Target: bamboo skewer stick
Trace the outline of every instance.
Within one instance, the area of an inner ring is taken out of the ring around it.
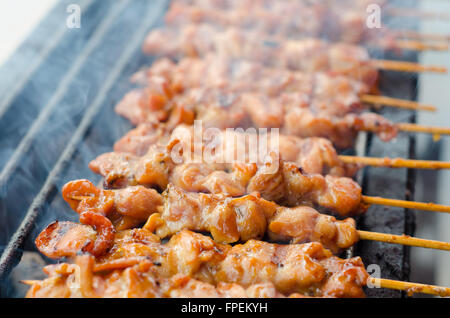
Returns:
[[[431,285],[415,283],[385,279],[379,278],[369,277],[369,279],[373,285],[380,286],[380,288],[392,289],[397,290],[405,291],[411,296],[412,294],[419,293],[439,296],[442,297],[446,297],[450,296],[450,288]]]
[[[450,206],[443,205],[432,203],[426,203],[410,201],[391,199],[384,198],[380,197],[362,196],[362,202],[363,202],[369,205],[383,205],[396,207],[400,207],[410,209],[439,212],[446,213],[450,213]]]
[[[397,158],[372,158],[368,157],[348,156],[339,156],[339,159],[343,162],[349,164],[360,164],[366,166],[380,167],[399,168],[424,169],[450,169],[450,162],[431,161],[423,160],[416,160]]]
[[[394,45],[397,48],[407,50],[424,51],[428,50],[437,51],[448,51],[449,47],[448,44],[444,43],[425,43],[420,41],[406,40],[395,40]]]
[[[382,233],[364,231],[358,230],[360,240],[365,240],[378,241],[388,243],[405,245],[410,246],[450,251],[450,243],[438,241],[423,239],[412,237],[405,235],[397,235]]]
[[[40,282],[39,280],[23,280],[19,281],[20,283],[31,286]]]
[[[395,124],[398,130],[406,132],[423,133],[432,134],[434,138],[435,141],[439,140],[442,135],[450,135],[450,128],[444,127],[428,126],[411,123],[397,123]],[[370,127],[361,127],[360,130],[363,131],[372,132],[376,132],[377,130],[376,128]]]
[[[385,70],[397,71],[406,72],[426,72],[445,73],[447,72],[447,68],[439,66],[427,65],[422,65],[417,63],[401,61],[383,60],[369,60],[374,67]]]
[[[413,101],[411,101],[383,96],[371,95],[361,95],[361,99],[364,103],[373,104],[377,104],[385,106],[415,110],[432,111],[437,111],[436,107],[429,105],[424,104]]]
[[[450,128],[443,127],[427,126],[410,123],[398,123],[397,126],[400,130],[408,132],[415,132],[426,133],[436,135],[450,135]]]
[[[422,33],[410,30],[390,30],[394,32],[395,32],[397,37],[401,37],[410,39],[430,41],[438,41],[443,42],[450,41],[450,35],[437,34],[431,33]]]

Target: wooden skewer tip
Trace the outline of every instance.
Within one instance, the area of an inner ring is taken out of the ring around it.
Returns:
[[[436,170],[443,169],[450,169],[450,162],[431,161],[423,160],[416,160],[397,158],[372,158],[368,157],[348,156],[339,156],[339,159],[343,162],[347,164],[355,164],[365,166],[397,168],[424,169],[432,169]]]
[[[402,200],[391,199],[379,197],[366,196],[362,196],[362,202],[369,205],[383,205],[410,209],[419,210],[439,212],[446,213],[450,213],[450,206],[443,205],[432,203],[426,203],[410,201]]]
[[[450,296],[450,288],[431,285],[416,283],[406,282],[394,280],[369,277],[370,282],[375,286],[380,286],[378,287],[382,288],[406,291],[410,297],[414,294],[419,293],[439,296],[442,297],[446,297]]]
[[[397,47],[401,49],[409,50],[422,51],[430,50],[439,51],[447,51],[449,47],[448,44],[444,43],[425,43],[421,41],[415,40],[396,40],[394,44]]]
[[[398,235],[382,233],[363,231],[359,230],[358,233],[361,240],[367,240],[383,242],[388,243],[405,245],[410,246],[426,248],[450,251],[450,243],[432,240],[428,240],[419,238],[412,237],[407,235]]]
[[[397,126],[399,130],[407,132],[426,133],[431,134],[436,136],[439,135],[450,135],[450,128],[444,127],[427,126],[423,125],[416,124],[410,123],[398,123]]]
[[[385,60],[370,60],[372,65],[380,69],[395,71],[406,72],[428,72],[443,73],[447,73],[447,68],[439,66],[429,65],[422,65],[418,63],[408,62],[403,61]]]
[[[379,105],[394,107],[407,109],[427,111],[431,111],[433,112],[438,111],[436,107],[432,105],[424,104],[413,101],[398,99],[384,96],[368,95],[361,95],[361,101],[365,103]]]

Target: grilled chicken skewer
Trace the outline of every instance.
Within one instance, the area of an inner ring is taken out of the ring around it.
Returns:
[[[209,237],[184,230],[173,236],[167,244],[161,244],[160,239],[144,229],[135,229],[116,233],[110,244],[111,248],[96,259],[96,263],[90,266],[93,272],[113,270],[130,266],[130,258],[146,258],[155,264],[158,276],[170,278],[174,275],[181,274],[208,283],[216,285],[220,282],[238,284],[245,288],[257,284],[272,283],[278,291],[284,294],[299,293],[311,296],[352,297],[360,297],[364,295],[362,289],[368,277],[360,258],[342,259],[334,256],[319,243],[280,245],[259,241],[251,240],[242,245],[229,246],[216,243]],[[74,257],[92,240],[92,233],[96,233],[92,227],[68,222],[59,222],[51,225],[51,229],[44,231],[43,239],[39,236],[37,240],[37,247],[42,253],[51,258]]]
[[[302,137],[321,137],[329,139],[339,148],[347,148],[352,147],[359,132],[365,131],[374,133],[384,141],[389,141],[396,137],[399,131],[434,134],[438,136],[450,134],[450,128],[417,125],[408,123],[393,123],[382,116],[374,113],[366,113],[358,114],[350,113],[343,116],[335,116],[326,111],[317,111],[311,110],[310,105],[303,95],[294,93],[283,95],[277,98],[268,98],[262,94],[254,93],[236,94],[217,89],[202,88],[190,90],[178,96],[169,102],[155,104],[153,93],[146,91],[133,91],[125,96],[123,100],[115,107],[118,113],[128,118],[135,123],[145,123],[159,121],[168,123],[168,128],[183,124],[192,124],[196,120],[202,121],[206,127],[222,129],[242,127],[265,128],[280,128],[284,134]]]
[[[103,242],[108,241],[108,236],[102,233],[111,233],[116,229],[123,230],[128,229],[123,219],[132,215],[148,216],[145,228],[163,238],[169,237],[184,229],[211,233],[215,241],[221,243],[232,243],[262,238],[267,234],[272,241],[296,243],[319,242],[335,254],[354,245],[359,239],[374,240],[398,244],[439,249],[450,250],[450,243],[440,242],[374,232],[357,231],[354,220],[349,218],[338,222],[334,217],[321,214],[309,206],[298,206],[291,208],[279,206],[272,202],[262,199],[258,193],[235,198],[224,195],[216,195],[188,192],[169,184],[164,194],[164,205],[152,210],[153,203],[160,200],[154,193],[145,192],[141,189],[134,189],[134,192],[139,192],[140,201],[135,201],[136,193],[132,194],[124,189],[116,190],[99,190],[86,180],[78,180],[67,183],[63,189],[63,197],[80,216],[81,223],[89,225],[94,225],[101,234],[99,241],[104,249],[109,247]],[[97,213],[97,219],[105,216],[113,222],[104,227],[82,220],[85,213]],[[95,255],[102,254],[97,250],[88,250]],[[153,202],[150,206],[142,202]],[[125,198],[127,205],[123,204]],[[132,227],[133,223],[127,224]]]
[[[279,96],[283,93],[302,93],[306,95],[311,103],[315,100],[323,103],[327,102],[334,105],[341,105],[338,114],[343,114],[347,111],[359,111],[363,109],[363,103],[385,103],[382,105],[422,110],[436,110],[433,106],[421,104],[409,101],[381,96],[369,95],[370,88],[360,82],[341,75],[331,75],[324,73],[309,74],[276,68],[269,68],[257,63],[243,60],[231,59],[211,54],[202,59],[192,58],[184,58],[176,64],[168,59],[161,59],[154,62],[152,66],[146,70],[138,73],[133,77],[133,81],[146,85],[155,85],[160,88],[161,95],[166,95],[169,90],[172,95],[189,89],[202,87],[226,89],[230,92],[240,93],[254,91],[261,93],[263,92],[270,97]],[[165,79],[167,83],[162,83],[161,78]]]
[[[238,284],[218,282],[217,286],[197,280],[181,274],[173,276],[169,279],[161,277],[156,273],[154,264],[147,260],[136,258],[134,262],[129,262],[129,267],[116,269],[106,275],[99,275],[94,272],[95,267],[89,255],[77,257],[76,264],[62,264],[45,266],[44,271],[50,277],[41,281],[21,281],[31,287],[25,297],[30,298],[129,298],[214,298],[284,298],[285,296],[276,290],[273,284],[269,283],[255,284],[245,288]],[[450,289],[443,287],[368,277],[373,285],[383,288],[402,290],[411,293],[423,293],[445,297],[450,295]],[[292,298],[312,297],[295,293],[288,296]],[[103,289],[93,287],[94,281],[101,286],[110,287]]]
[[[254,192],[261,193],[263,198],[290,206],[305,204],[328,210],[343,216],[354,215],[364,212],[369,204],[377,204],[414,207],[418,209],[437,211],[441,209],[448,211],[448,207],[397,200],[381,200],[376,202],[370,197],[361,196],[361,187],[352,179],[328,175],[324,176],[317,174],[307,174],[294,163],[281,161],[270,165],[242,164],[224,165],[191,163],[175,165],[168,156],[160,152],[154,152],[142,158],[134,158],[130,155],[113,153],[103,155],[92,162],[90,166],[93,171],[104,176],[106,188],[119,188],[139,184],[164,190],[170,182],[187,191],[240,196]]]
[[[338,177],[329,175],[325,176],[318,174],[307,174],[294,163],[274,160],[271,165],[244,164],[221,164],[193,163],[175,164],[168,152],[152,148],[145,157],[136,157],[126,154],[111,153],[102,155],[90,163],[90,167],[94,172],[103,176],[106,188],[121,188],[131,185],[141,185],[163,189],[170,183],[191,192],[200,192],[238,196],[258,192],[266,199],[291,206],[302,204],[316,205],[335,212],[342,216],[358,214],[365,211],[365,206],[362,201],[360,186],[350,178]]]
[[[400,33],[394,30],[390,30],[386,27],[374,30],[367,27],[367,16],[366,7],[361,10],[346,7],[342,9],[342,4],[332,5],[336,2],[331,2],[325,5],[318,3],[287,2],[283,1],[279,4],[268,4],[262,7],[260,3],[244,4],[238,4],[233,7],[225,9],[220,7],[191,5],[176,1],[171,6],[166,16],[166,24],[173,27],[177,27],[193,23],[198,24],[209,23],[221,28],[234,27],[253,30],[261,33],[284,38],[297,39],[307,36],[311,37],[324,38],[331,41],[358,44],[374,45],[388,49],[397,50],[401,49],[424,50],[447,50],[449,46],[445,43],[429,43],[399,39]]]
[[[130,91],[116,107],[116,111],[136,125],[141,123],[162,121],[168,123],[169,128],[181,123],[192,124],[195,119],[203,121],[205,126],[224,129],[234,127],[282,128],[283,133],[297,135],[301,137],[324,137],[329,139],[340,148],[351,147],[359,131],[370,131],[375,133],[382,139],[388,141],[397,135],[398,130],[410,130],[416,128],[390,122],[381,116],[373,113],[357,114],[364,108],[358,93],[365,90],[357,82],[348,81],[342,77],[329,77],[319,74],[302,78],[290,72],[262,69],[255,64],[237,63],[233,68],[227,61],[210,64],[193,59],[186,59],[184,64],[174,70],[172,64],[165,59],[157,64],[150,75],[151,84],[146,89]],[[204,71],[210,67],[218,72]],[[441,133],[449,133],[448,129],[442,129]],[[210,57],[210,62],[217,59]],[[234,75],[226,74],[233,71]]]
[[[283,294],[295,297],[363,297],[362,287],[369,280],[383,288],[392,288],[397,289],[444,296],[450,295],[450,288],[381,279],[369,277],[359,257],[345,260],[335,257],[318,243],[287,245],[278,245],[252,240],[242,245],[231,246],[214,243],[210,238],[187,231],[183,231],[172,237],[168,244],[161,244],[160,240],[145,229],[135,229],[116,233],[111,250],[99,258],[95,259],[89,255],[77,256],[90,241],[95,238],[95,230],[89,226],[68,222],[56,222],[52,228],[45,236],[46,240],[38,241],[37,246],[46,255],[52,258],[69,257],[76,257],[76,264],[63,264],[46,266],[45,271],[51,277],[42,281],[24,281],[31,286],[28,297],[158,297],[203,297],[208,295],[199,292],[195,293],[192,289],[197,286],[211,295],[222,297],[226,295],[234,297],[279,297]]]
[[[180,30],[168,29],[161,29],[152,31],[147,38],[143,48],[144,52],[148,54],[178,58],[187,56],[196,57],[203,57],[211,53],[234,58],[243,58],[272,67],[285,68],[296,71],[301,71],[306,73],[323,72],[348,76],[364,83],[374,90],[377,83],[379,68],[388,69],[397,69],[401,65],[408,65],[407,71],[413,72],[418,71],[427,71],[446,72],[446,68],[434,67],[424,67],[396,61],[383,61],[371,60],[367,51],[359,46],[340,43],[336,44],[330,44],[318,39],[308,39],[296,41],[276,41],[257,32],[245,31],[233,28],[223,31],[217,31],[214,27],[207,25],[187,25]]]
[[[191,90],[178,95],[167,103],[155,104],[154,100],[159,97],[148,91],[134,91],[125,96],[116,108],[116,112],[130,119],[135,123],[153,122],[158,119],[168,123],[168,127],[174,127],[179,124],[193,124],[195,120],[201,121],[204,126],[222,129],[241,127],[270,128],[280,128],[283,134],[301,137],[321,137],[329,139],[339,148],[347,148],[352,147],[359,131],[369,131],[375,133],[384,141],[392,140],[398,134],[398,129],[396,125],[383,117],[374,113],[367,113],[359,114],[349,113],[342,116],[335,116],[327,110],[321,111],[312,108],[318,105],[311,106],[304,95],[295,93],[285,94],[276,98],[269,98],[263,94],[253,93],[237,94],[218,89],[199,88]]]
[[[362,196],[360,187],[356,182],[349,178],[307,173],[295,163],[280,160],[280,153],[269,152],[270,160],[251,163],[247,163],[236,159],[226,160],[221,156],[234,152],[229,149],[220,150],[208,159],[208,163],[191,157],[191,138],[187,143],[177,136],[162,151],[158,146],[152,147],[144,157],[137,157],[130,154],[118,153],[108,153],[100,156],[90,163],[90,167],[94,172],[103,176],[106,188],[121,188],[131,185],[143,185],[164,190],[171,183],[187,191],[240,196],[256,192],[260,193],[264,199],[291,206],[303,204],[319,207],[332,211],[342,216],[352,215],[364,212],[369,204],[379,204],[411,207],[412,202],[419,209],[438,211],[450,211],[448,207],[422,203],[395,200],[373,201],[374,198]],[[321,169],[319,166],[310,169]],[[185,132],[180,135],[188,136]]]
[[[214,130],[216,134],[214,140],[210,139],[206,130],[199,126],[179,125],[172,131],[163,124],[154,124],[148,123],[138,126],[114,144],[114,152],[129,154],[131,158],[145,156],[152,146],[164,147],[169,145],[173,148],[175,143],[180,142],[184,152],[183,161],[191,162],[198,148],[200,156],[207,151],[214,154],[210,162],[245,162],[250,163],[253,157],[255,162],[263,163],[262,155],[266,155],[273,151],[278,154],[283,160],[294,162],[302,167],[303,171],[310,174],[316,174],[353,177],[358,169],[356,164],[347,164],[341,161],[336,150],[328,139],[315,137],[311,138],[302,138],[294,136],[280,134],[270,131],[264,133],[244,131]],[[258,145],[253,144],[267,144],[267,151],[262,153]],[[197,128],[199,132],[195,133]]]
[[[239,9],[251,12],[266,9],[288,18],[291,23],[296,26],[296,16],[292,16],[292,12],[300,9],[299,15],[304,11],[308,12],[307,18],[302,18],[309,22],[311,32],[317,29],[316,23],[325,23],[329,29],[336,29],[335,33],[330,33],[327,38],[337,37],[336,32],[343,35],[341,41],[345,41],[349,39],[356,41],[362,37],[357,35],[363,32],[358,30],[367,29],[367,10],[370,5],[376,4],[383,10],[383,14],[393,17],[412,17],[417,18],[448,19],[448,15],[435,12],[426,12],[409,8],[400,8],[393,6],[389,1],[355,0],[342,0],[338,2],[331,0],[299,1],[287,1],[275,2],[268,0],[204,0],[200,1],[184,0],[178,0],[174,3],[186,6],[193,6],[203,9],[217,9],[229,11]],[[331,24],[323,18],[326,14],[331,15],[327,18],[342,22]],[[271,19],[263,16],[259,19]],[[282,23],[285,21],[276,21],[274,24],[278,22]]]
[[[354,177],[357,170],[365,166],[399,168],[424,169],[450,169],[450,162],[415,160],[396,158],[377,158],[350,156],[340,156],[329,140],[322,138],[302,138],[279,134],[276,142],[272,142],[272,136],[270,132],[264,135],[256,133],[221,131],[215,141],[217,145],[211,147],[211,141],[204,138],[199,138],[204,145],[214,149],[215,153],[222,153],[227,150],[233,153],[240,143],[245,150],[245,157],[249,158],[251,150],[247,140],[243,143],[242,138],[258,138],[258,136],[268,136],[268,143],[278,145],[278,149],[272,148],[286,161],[296,162],[306,173],[329,174],[336,176]],[[152,145],[165,144],[175,139],[182,140],[187,149],[195,150],[191,142],[195,139],[194,127],[185,125],[178,125],[171,133],[166,124],[159,124],[145,123],[132,130],[114,144],[114,151],[120,153],[127,153],[137,156],[144,156]]]
[[[285,296],[277,291],[272,283],[255,284],[245,288],[240,285],[232,283],[218,283],[217,286],[180,274],[167,278],[160,275],[151,261],[144,258],[137,258],[129,263],[129,267],[124,269],[120,268],[110,272],[106,275],[100,275],[94,271],[94,262],[88,254],[83,256],[77,256],[75,264],[62,264],[45,266],[44,271],[49,277],[41,281],[23,281],[31,287],[25,297],[30,298],[284,298]],[[288,296],[292,298],[300,298],[307,297],[297,293]],[[97,288],[92,285],[95,280],[97,286],[106,288]]]

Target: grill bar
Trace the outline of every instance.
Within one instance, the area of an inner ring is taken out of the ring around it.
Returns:
[[[93,103],[89,107],[76,131],[54,167],[49,174],[44,185],[39,193],[35,198],[27,212],[25,217],[19,227],[15,232],[3,253],[0,259],[0,280],[4,279],[11,269],[18,261],[21,253],[20,249],[25,239],[32,228],[37,217],[42,211],[45,204],[48,198],[55,189],[55,181],[69,162],[76,151],[78,145],[82,140],[96,116],[100,110],[107,95],[119,77],[132,56],[139,49],[143,39],[149,29],[162,14],[163,10],[166,6],[166,1],[159,1],[158,5],[154,6],[143,16],[142,23],[128,43],[124,51],[107,78]]]

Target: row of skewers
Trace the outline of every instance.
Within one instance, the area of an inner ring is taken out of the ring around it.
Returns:
[[[449,206],[364,196],[360,185],[351,178],[364,165],[433,169],[450,169],[450,163],[398,159],[339,156],[337,149],[352,148],[359,131],[373,132],[388,143],[400,131],[450,134],[450,129],[392,122],[367,109],[369,103],[434,112],[434,106],[377,95],[378,69],[414,72],[425,71],[444,72],[445,68],[395,61],[371,60],[366,49],[354,43],[370,43],[388,49],[445,49],[443,45],[426,45],[418,41],[397,40],[398,33],[389,30],[390,39],[366,34],[361,24],[363,1],[335,2],[331,1],[203,0],[174,0],[166,18],[168,27],[150,32],[143,47],[144,52],[163,57],[146,70],[137,73],[132,79],[142,87],[127,94],[116,108],[117,113],[129,119],[136,127],[114,145],[114,152],[101,155],[90,163],[91,170],[103,177],[103,187],[83,179],[66,183],[62,192],[64,199],[79,216],[80,223],[54,221],[36,239],[37,248],[50,259],[69,258],[75,262],[46,266],[47,280],[25,282],[30,285],[28,297],[362,297],[367,281],[383,287],[448,296],[450,289],[446,288],[369,277],[359,256],[343,260],[336,256],[362,239],[439,249],[450,250],[450,243],[357,230],[353,217],[365,213],[370,205],[379,204],[450,213]],[[268,158],[258,158],[258,148],[251,147],[258,130],[266,129],[264,136],[272,148]],[[296,23],[294,12],[316,17],[309,23]],[[197,131],[215,127],[215,144],[208,143],[211,138]],[[334,23],[333,34],[326,34],[325,19]],[[231,132],[226,128],[246,128]],[[243,157],[235,157],[244,148]],[[205,152],[211,156],[204,161]]]

